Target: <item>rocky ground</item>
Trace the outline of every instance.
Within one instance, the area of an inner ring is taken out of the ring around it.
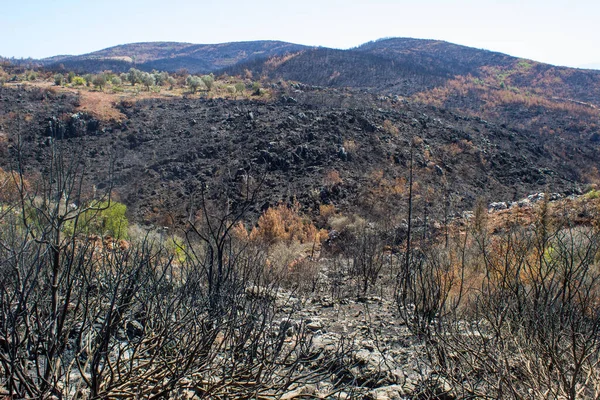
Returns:
[[[596,161],[598,153],[594,149],[558,137],[544,138],[508,129],[480,119],[405,102],[388,109],[354,109],[302,103],[286,96],[269,102],[244,100],[206,99],[146,99],[135,102],[115,100],[115,107],[126,117],[121,120],[101,120],[79,109],[78,95],[45,89],[5,87],[0,89],[0,131],[4,137],[1,149],[3,169],[10,168],[17,145],[17,135],[21,135],[23,164],[30,171],[43,170],[52,141],[61,142],[70,152],[81,156],[88,181],[101,190],[113,182],[121,200],[129,206],[132,220],[156,224],[166,212],[182,215],[190,194],[205,184],[229,187],[233,193],[244,181],[265,178],[262,190],[262,203],[255,206],[254,211],[295,197],[306,211],[317,210],[320,203],[333,203],[341,209],[360,209],[363,194],[375,185],[373,176],[380,172],[390,180],[407,177],[410,158],[410,144],[414,137],[420,138],[414,152],[415,172],[420,185],[436,191],[444,184],[450,188],[452,202],[457,209],[471,208],[476,198],[482,196],[494,200],[512,201],[534,192],[549,190],[568,194],[577,191],[584,179],[583,166]],[[332,171],[339,173],[339,182],[328,182],[327,176]]]
[[[421,386],[431,378],[431,372],[424,364],[424,350],[398,318],[396,305],[393,300],[374,296],[363,298],[345,298],[334,300],[329,297],[316,297],[307,302],[295,315],[296,319],[289,323],[287,319],[281,320],[282,326],[290,326],[290,330],[303,323],[314,335],[311,340],[311,351],[316,355],[315,362],[327,362],[329,357],[336,357],[336,352],[343,343],[351,349],[348,353],[348,387],[341,390],[334,387],[333,382],[325,380],[311,385],[302,385],[281,397],[288,399],[312,395],[318,398],[350,398],[391,399],[410,398],[421,390]]]

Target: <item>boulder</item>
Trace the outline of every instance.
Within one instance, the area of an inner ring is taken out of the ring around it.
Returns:
[[[311,347],[311,352],[314,354],[326,353],[330,353],[335,352],[338,347],[339,341],[340,339],[338,335],[333,333],[326,333],[328,334],[317,335],[312,338]]]
[[[393,359],[389,356],[383,354],[378,350],[371,351],[365,348],[362,348],[354,353],[353,357],[356,364],[351,370],[353,374],[358,381],[374,381],[390,383],[395,383],[391,373],[394,369],[395,364]]]

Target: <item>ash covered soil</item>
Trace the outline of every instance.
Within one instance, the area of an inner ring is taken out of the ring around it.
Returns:
[[[415,173],[420,184],[439,189],[443,183],[448,186],[456,208],[469,209],[479,195],[494,200],[515,200],[533,192],[548,190],[567,193],[576,191],[590,165],[598,164],[598,152],[595,143],[560,137],[548,137],[512,130],[478,118],[406,102],[397,104],[393,108],[364,110],[301,104],[286,96],[270,101],[211,99],[146,99],[135,102],[123,101],[114,105],[127,117],[121,121],[102,121],[87,113],[78,112],[79,98],[74,94],[24,87],[0,87],[0,131],[4,138],[1,151],[3,168],[13,167],[19,134],[22,142],[21,154],[23,165],[30,171],[42,171],[49,159],[50,142],[59,140],[70,152],[83,156],[81,162],[89,182],[102,189],[112,182],[120,200],[127,204],[134,220],[154,223],[165,210],[183,218],[189,195],[203,185],[217,185],[234,189],[251,179],[264,180],[261,203],[254,208],[255,215],[269,205],[296,198],[305,210],[316,210],[321,203],[333,203],[341,209],[360,209],[362,196],[373,183],[373,176],[378,170],[391,179],[407,176],[410,162],[410,142],[419,137],[414,152]],[[342,181],[327,182],[327,174],[337,170]],[[111,177],[111,159],[114,163],[114,173]]]

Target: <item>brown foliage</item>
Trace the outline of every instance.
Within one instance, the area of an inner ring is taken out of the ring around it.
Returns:
[[[338,171],[336,170],[329,170],[325,175],[323,179],[323,184],[328,187],[331,187],[342,183],[342,180]]]
[[[29,182],[25,180],[20,176],[16,175],[9,171],[5,171],[0,167],[0,203],[11,203],[18,199],[20,194],[20,187],[25,188],[29,187]]]
[[[383,123],[383,129],[388,133],[394,136],[396,136],[399,134],[399,130],[391,121],[386,119]]]
[[[298,203],[294,203],[291,207],[283,204],[267,209],[260,217],[256,226],[249,233],[248,238],[253,241],[259,241],[266,244],[273,244],[280,241],[287,242],[312,243],[320,243],[327,238],[327,232],[316,228],[309,220],[300,216],[299,211],[300,207]],[[242,237],[244,236],[242,232],[243,226],[237,225],[236,230],[237,234]]]

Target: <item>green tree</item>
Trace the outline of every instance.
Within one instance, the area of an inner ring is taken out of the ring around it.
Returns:
[[[149,73],[141,73],[140,76],[140,81],[147,89],[149,91],[151,86],[153,86],[155,82],[155,79],[153,75]]]
[[[61,86],[63,84],[63,80],[64,78],[62,74],[55,74],[53,77],[55,85],[57,86]]]
[[[233,98],[236,92],[236,90],[235,86],[231,85],[228,85],[227,88],[226,87],[228,93],[229,93]]]
[[[130,85],[135,86],[135,84],[140,82],[140,79],[141,71],[134,68],[130,68],[129,73],[128,71],[127,80],[132,84]]]
[[[173,77],[169,76],[167,80],[168,83],[170,87],[169,88],[171,91],[177,83],[177,80]]]
[[[109,235],[117,239],[126,239],[129,226],[129,224],[126,214],[127,207],[123,204],[115,201],[93,201],[87,208],[87,212],[83,213],[78,222],[81,231],[90,234],[96,234],[102,236]],[[67,232],[69,233],[70,226],[67,226]]]
[[[244,83],[240,82],[239,82],[235,84],[235,89],[238,94],[240,94],[244,92],[245,87]]]
[[[72,85],[79,86],[85,85],[86,83],[86,79],[85,81],[84,77],[79,76],[75,76],[72,80]]]
[[[153,71],[152,75],[153,75],[155,82],[156,86],[162,86],[169,82],[168,81],[170,76],[169,76],[168,72],[161,72]]]
[[[261,94],[261,86],[260,82],[256,81],[252,84],[253,95],[258,96]]]
[[[100,205],[104,209],[100,213],[100,219],[102,231],[103,233],[108,234],[118,239],[127,237],[128,225],[128,220],[125,215],[127,207],[123,204],[118,202],[111,202],[110,204],[106,203]]]
[[[101,90],[103,90],[103,89],[107,82],[107,79],[105,74],[97,74],[92,80],[93,85]]]
[[[196,76],[190,75],[186,78],[186,84],[194,94],[197,90],[198,90],[200,86],[205,85],[204,80]]]
[[[214,77],[211,75],[203,75],[201,79],[209,92],[212,88],[214,83]]]
[[[94,78],[95,77],[91,74],[85,74],[83,77],[86,83],[86,86],[91,86],[92,82]]]

